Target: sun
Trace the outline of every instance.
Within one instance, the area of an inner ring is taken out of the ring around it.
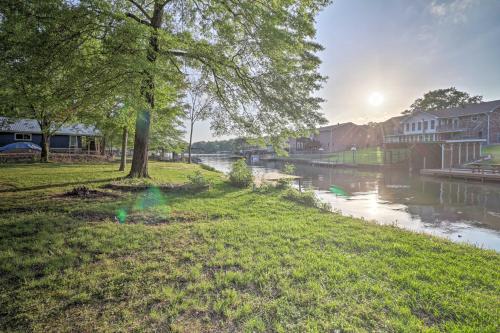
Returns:
[[[372,92],[374,93],[371,93],[368,99],[369,104],[373,106],[380,106],[384,101],[384,97],[381,93],[377,92]]]

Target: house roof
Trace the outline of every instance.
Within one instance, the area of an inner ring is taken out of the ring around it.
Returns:
[[[500,100],[496,100],[494,101],[485,102],[474,104],[468,104],[461,107],[457,107],[440,110],[430,111],[426,112],[430,114],[440,118],[456,117],[463,116],[478,114],[490,112],[500,107]]]
[[[30,133],[36,134],[40,134],[41,130],[39,125],[37,121],[33,119],[11,119],[4,117],[0,117],[0,132]],[[81,124],[75,124],[71,125],[64,125],[59,128],[55,133],[55,135],[72,135],[95,136],[100,136],[100,132],[93,126],[88,126]]]
[[[346,122],[348,123],[338,123],[338,124],[321,127],[320,126],[319,131],[322,131],[329,130],[346,126],[359,126],[351,122]]]

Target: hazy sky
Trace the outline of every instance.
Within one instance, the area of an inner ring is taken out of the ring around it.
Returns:
[[[350,121],[361,124],[371,121],[381,121],[399,114],[415,100],[429,90],[454,86],[469,93],[483,95],[485,100],[500,99],[500,0],[336,0],[317,17],[317,40],[326,48],[320,55],[322,60],[321,73],[329,78],[319,95],[324,98],[323,111],[330,123]],[[194,141],[213,139],[207,123],[201,123],[196,126]]]

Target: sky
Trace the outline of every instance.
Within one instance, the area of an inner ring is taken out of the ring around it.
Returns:
[[[327,101],[322,105],[324,115],[331,124],[353,121],[358,124],[365,124],[372,121],[383,121],[404,111],[414,100],[430,90],[454,86],[460,90],[483,96],[485,101],[500,99],[500,0],[335,0],[317,18],[317,41],[326,48],[319,55],[322,60],[320,73],[328,77],[328,81],[317,94]],[[212,137],[208,121],[196,125],[192,141],[222,139],[227,137]]]

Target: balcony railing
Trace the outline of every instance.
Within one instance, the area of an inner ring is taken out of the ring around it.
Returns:
[[[440,125],[436,127],[436,132],[462,132],[468,130],[468,128],[462,126],[444,125]]]

